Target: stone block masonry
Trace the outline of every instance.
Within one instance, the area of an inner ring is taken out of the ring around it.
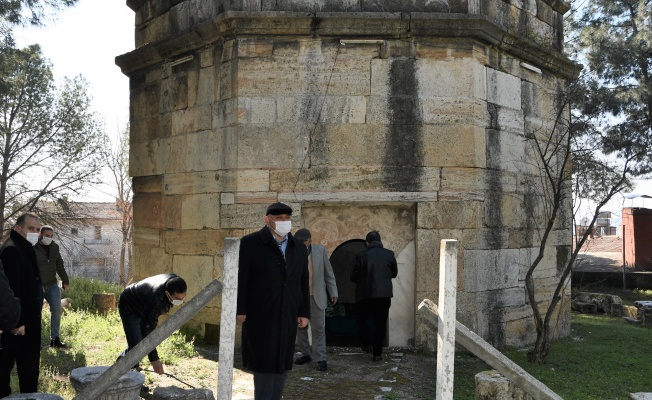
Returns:
[[[456,312],[468,325],[494,345],[518,345],[532,340],[527,322],[529,308],[523,280],[534,249],[538,246],[544,207],[535,185],[538,173],[529,137],[552,127],[557,112],[555,98],[578,69],[560,53],[561,17],[566,11],[565,3],[549,0],[506,3],[500,0],[440,0],[428,2],[329,2],[322,4],[304,0],[276,2],[187,0],[181,1],[128,0],[136,18],[136,49],[115,59],[130,80],[131,104],[130,173],[134,182],[135,268],[137,277],[173,271],[188,279],[190,296],[222,272],[224,238],[241,236],[262,228],[266,205],[280,200],[294,207],[293,226],[310,228],[314,240],[334,253],[340,245],[362,239],[368,230],[377,229],[401,262],[390,322],[389,344],[431,347],[430,338],[416,314],[416,306],[423,298],[437,298],[438,257],[440,239],[459,239],[457,286],[461,303]],[[570,243],[569,226],[561,223],[551,235],[556,241],[548,247],[543,270],[536,276],[541,304],[547,304],[555,288],[557,252]],[[215,303],[190,322],[203,329],[205,323],[219,325],[220,304]],[[543,71],[539,74],[522,66],[523,62]],[[563,336],[568,325],[561,323]]]

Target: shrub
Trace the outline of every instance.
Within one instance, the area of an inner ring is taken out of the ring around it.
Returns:
[[[118,285],[98,280],[81,277],[71,277],[70,281],[70,285],[68,289],[62,292],[62,297],[72,299],[71,309],[76,310],[82,310],[94,312],[96,311],[95,307],[92,303],[92,296],[96,293],[115,293],[117,299],[123,289]]]

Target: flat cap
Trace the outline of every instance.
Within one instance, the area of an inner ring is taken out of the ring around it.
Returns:
[[[281,203],[274,203],[267,207],[266,214],[267,215],[276,215],[287,214],[291,215],[292,213],[292,208],[285,204]]]
[[[294,235],[294,237],[302,241],[304,241],[310,239],[311,239],[311,234],[309,230],[305,228],[302,228],[298,230],[297,231]]]

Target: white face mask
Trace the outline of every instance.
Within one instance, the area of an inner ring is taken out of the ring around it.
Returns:
[[[166,294],[169,300],[172,304],[172,305],[177,306],[182,304],[184,300],[182,299],[173,299],[166,291]]]
[[[42,237],[41,240],[42,244],[46,245],[47,246],[51,244],[53,240],[53,238],[47,237]]]
[[[279,236],[283,237],[289,233],[291,231],[292,225],[291,221],[276,221],[275,224],[276,228],[274,230]]]
[[[39,239],[38,237],[38,233],[31,232],[27,232],[29,233],[26,233],[26,237],[27,241],[31,243],[32,246],[36,245]]]

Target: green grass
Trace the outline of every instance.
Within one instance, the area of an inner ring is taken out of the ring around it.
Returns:
[[[118,296],[122,289],[118,286],[99,281],[82,278],[73,278],[69,289],[63,292],[61,296],[73,298],[72,309],[66,311],[62,317],[61,328],[61,338],[68,345],[68,350],[58,350],[49,348],[50,312],[46,307],[42,314],[42,342],[39,387],[40,392],[57,394],[66,399],[74,398],[75,392],[69,382],[69,374],[75,368],[87,366],[111,366],[126,347],[126,341],[118,311],[112,312],[105,316],[97,314],[91,300],[93,293],[112,292]],[[166,365],[175,365],[182,359],[187,359],[195,356],[194,341],[186,334],[176,332],[157,347],[160,359]],[[12,378],[13,393],[18,391],[18,383],[15,367]],[[152,369],[146,356],[141,362],[141,368]]]
[[[72,298],[72,303],[71,308],[74,310],[80,310],[95,311],[96,309],[92,302],[92,296],[96,293],[115,293],[117,299],[122,291],[122,287],[118,285],[113,284],[97,280],[79,277],[72,277],[70,280],[70,285],[68,289],[62,292],[62,298]]]
[[[629,393],[652,391],[652,383],[648,380],[652,373],[652,365],[649,358],[649,342],[652,331],[648,328],[627,323],[621,319],[604,316],[572,314],[572,331],[570,336],[554,342],[549,357],[547,365],[534,365],[526,361],[526,352],[521,349],[510,349],[504,353],[531,374],[543,382],[563,398],[567,400],[597,399],[629,399]]]

